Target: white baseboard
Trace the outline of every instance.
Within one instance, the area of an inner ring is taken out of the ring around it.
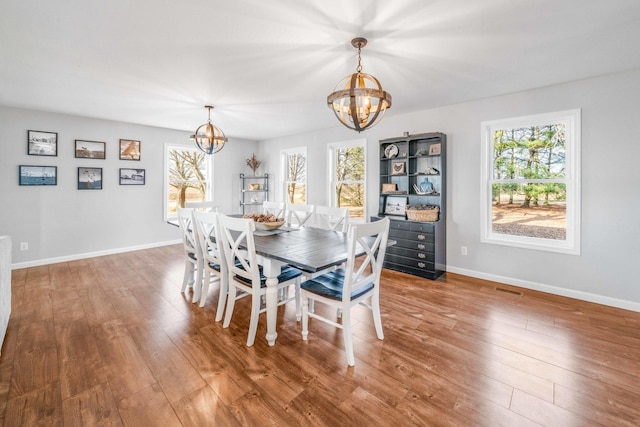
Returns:
[[[600,304],[638,312],[640,312],[640,303],[618,299],[596,294],[574,290],[508,277],[486,273],[451,266],[447,266],[447,271],[458,274],[496,282],[507,284],[524,288],[548,293]]]
[[[66,256],[32,261],[12,264],[11,267],[12,270],[58,263],[109,255],[134,251],[170,245],[182,243],[182,240],[178,239],[178,240],[167,241],[129,247],[119,248],[102,251],[70,255]]]

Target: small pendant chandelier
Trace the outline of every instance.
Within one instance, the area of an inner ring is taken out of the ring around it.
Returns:
[[[191,139],[195,140],[197,147],[206,154],[210,155],[220,151],[228,140],[221,129],[211,124],[210,113],[214,106],[205,105],[205,108],[208,109],[208,122],[198,127],[194,135],[191,136]]]
[[[361,59],[361,48],[367,45],[367,39],[358,36],[351,41],[352,46],[358,49],[358,65],[355,73],[342,79],[336,86],[335,90],[327,98],[327,103],[341,123],[349,128],[360,132],[373,126],[380,121],[386,110],[391,107],[392,101],[391,95],[382,89],[381,85],[375,77],[362,72]]]

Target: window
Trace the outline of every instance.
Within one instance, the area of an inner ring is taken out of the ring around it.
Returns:
[[[212,170],[210,158],[195,147],[165,145],[165,193],[164,204],[165,220],[176,218],[176,207],[184,207],[186,201],[205,201],[209,199],[210,193]]]
[[[330,169],[331,178],[330,191],[330,200],[331,206],[348,208],[350,213],[350,219],[355,220],[365,220],[366,216],[365,208],[366,204],[365,173],[366,173],[365,154],[366,139],[332,144],[329,145]]]
[[[307,187],[306,148],[299,148],[295,149],[282,151],[283,174],[284,180],[284,189],[285,201],[288,203],[296,203],[305,204],[307,201]]]
[[[482,123],[483,142],[482,147],[482,231],[481,240],[484,242],[580,255],[580,166],[579,162],[580,134],[580,110],[567,111],[486,122]]]

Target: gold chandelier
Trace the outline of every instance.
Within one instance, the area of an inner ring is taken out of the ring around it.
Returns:
[[[208,122],[198,127],[194,135],[191,136],[191,139],[195,140],[197,147],[206,154],[214,154],[221,150],[227,141],[228,140],[221,129],[211,124],[210,113],[214,107],[206,104],[204,108],[208,109]]]
[[[373,126],[381,119],[387,109],[391,107],[392,101],[391,95],[382,89],[381,85],[375,77],[362,72],[361,59],[361,48],[367,45],[367,39],[358,36],[351,41],[352,46],[358,49],[358,63],[356,72],[342,79],[336,86],[335,90],[327,98],[327,103],[341,123],[349,128],[360,132]]]

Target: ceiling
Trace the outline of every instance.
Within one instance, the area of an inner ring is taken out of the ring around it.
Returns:
[[[355,36],[365,36],[370,42],[362,51],[362,70],[377,77],[394,99],[387,116],[591,77],[640,67],[640,3],[636,0],[430,0],[252,0],[234,1],[212,0],[67,0],[63,1],[3,0],[0,9],[0,105],[41,110],[191,131],[206,121],[205,103],[215,105],[211,121],[229,136],[260,140],[341,125],[326,106],[326,97],[343,77],[356,71],[356,51],[349,42]]]

